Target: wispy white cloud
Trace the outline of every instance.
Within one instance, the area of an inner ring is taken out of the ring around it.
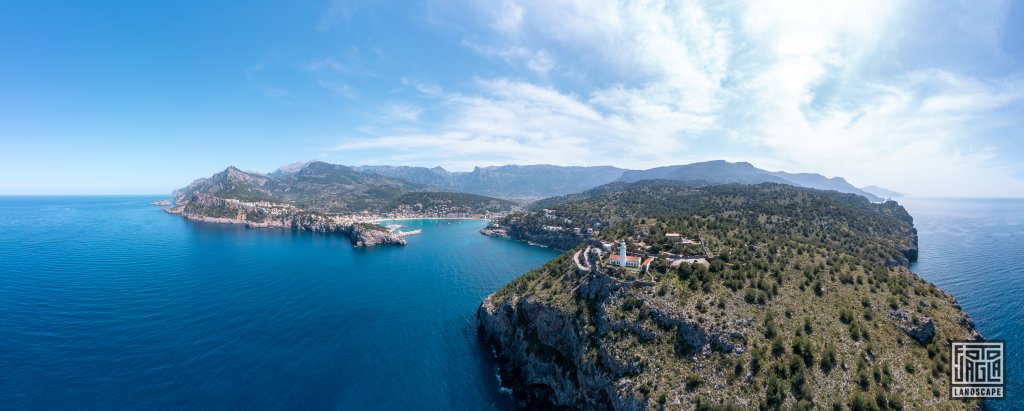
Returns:
[[[546,76],[556,65],[554,57],[544,50],[531,50],[525,47],[517,46],[511,46],[501,47],[476,43],[468,40],[464,40],[463,45],[485,56],[499,58],[510,64],[520,64],[530,70],[541,76]]]
[[[384,106],[384,114],[387,119],[393,121],[415,122],[418,121],[420,116],[423,112],[423,108],[415,105],[400,103],[394,103]]]
[[[368,60],[362,51],[357,46],[351,46],[345,52],[335,56],[329,56],[310,60],[303,65],[304,70],[311,72],[331,72],[351,76],[380,77],[380,74],[370,68],[367,63]],[[370,58],[370,62],[375,57],[379,57],[379,52],[371,49]]]
[[[335,94],[336,95],[350,99],[356,99],[357,94],[351,86],[346,82],[334,80],[318,80],[317,84],[321,87]]]

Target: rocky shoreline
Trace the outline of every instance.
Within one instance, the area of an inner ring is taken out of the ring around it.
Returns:
[[[479,233],[490,237],[511,239],[526,242],[532,245],[547,247],[559,251],[564,251],[569,250],[577,246],[583,242],[584,238],[570,235],[542,234],[544,235],[532,234],[513,226],[505,226],[493,222],[478,231]]]

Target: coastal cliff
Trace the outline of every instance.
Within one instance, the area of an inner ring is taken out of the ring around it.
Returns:
[[[493,221],[479,231],[481,234],[492,237],[513,239],[547,247],[562,251],[572,249],[581,243],[585,237],[568,232],[531,232],[514,223],[505,223]]]
[[[978,409],[981,403],[949,400],[949,341],[982,339],[953,298],[915,275],[906,266],[916,253],[916,232],[906,211],[894,204],[872,204],[833,193],[765,185],[690,191],[674,188],[593,199],[554,208],[547,214],[575,221],[585,220],[588,209],[630,216],[609,224],[596,240],[626,240],[630,254],[652,259],[648,267],[622,269],[611,264],[599,241],[589,241],[504,286],[483,301],[477,311],[480,337],[494,348],[502,384],[509,388],[520,408],[623,409]],[[707,266],[676,259],[662,246],[666,232],[681,232],[702,240],[709,253]],[[654,212],[631,214],[629,207],[647,207]]]
[[[393,218],[425,217],[484,218],[502,215],[520,207],[513,202],[479,195],[441,191],[437,188],[377,174],[360,172],[350,167],[315,161],[265,175],[230,167],[207,178],[198,179],[173,193],[175,206],[164,211],[197,221],[230,224],[242,224],[254,228],[281,228],[320,232],[338,232],[348,235],[355,246],[371,246],[381,244],[407,244],[402,235],[370,222]]]

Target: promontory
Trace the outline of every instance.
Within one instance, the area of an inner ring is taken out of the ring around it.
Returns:
[[[196,180],[187,186],[174,192],[174,206],[164,211],[195,221],[230,224],[242,224],[254,228],[279,228],[344,234],[349,236],[354,246],[369,246],[383,244],[407,244],[402,234],[375,223],[390,218],[408,218],[463,217],[488,218],[500,216],[514,209],[516,205],[509,201],[473,194],[453,192],[404,180],[356,170],[346,166],[314,161],[294,170],[265,174],[243,171],[232,166],[210,177]]]
[[[656,180],[599,188],[571,197],[542,202],[530,211],[516,212],[495,220],[485,233],[522,239],[569,250],[555,260],[514,280],[486,298],[478,308],[479,334],[495,349],[502,383],[511,389],[520,408],[613,409],[619,410],[846,409],[860,410],[977,409],[981,403],[950,400],[950,341],[981,339],[954,298],[909,271],[908,264],[917,257],[917,237],[911,216],[896,202],[872,203],[862,196],[769,183],[696,186]]]

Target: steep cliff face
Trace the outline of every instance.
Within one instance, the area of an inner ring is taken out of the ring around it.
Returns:
[[[637,291],[652,288],[655,282],[617,279],[623,273],[614,268],[596,269],[600,265],[590,256],[594,270],[566,275],[574,278],[571,302],[546,300],[531,293],[491,294],[478,309],[479,329],[482,337],[494,345],[501,372],[501,381],[511,388],[519,406],[530,409],[557,407],[592,409],[638,410],[650,408],[654,401],[627,381],[642,376],[649,363],[617,341],[623,334],[647,343],[672,339],[671,352],[676,356],[691,357],[714,350],[726,353],[743,353],[743,332],[721,329],[692,320],[672,305],[645,304],[633,297]],[[638,305],[629,309],[643,310],[644,314],[634,316],[618,307],[625,301]]]
[[[390,232],[375,224],[357,223],[351,226],[350,237],[354,246],[371,246],[383,244],[387,244],[406,245],[406,240],[402,237]]]

